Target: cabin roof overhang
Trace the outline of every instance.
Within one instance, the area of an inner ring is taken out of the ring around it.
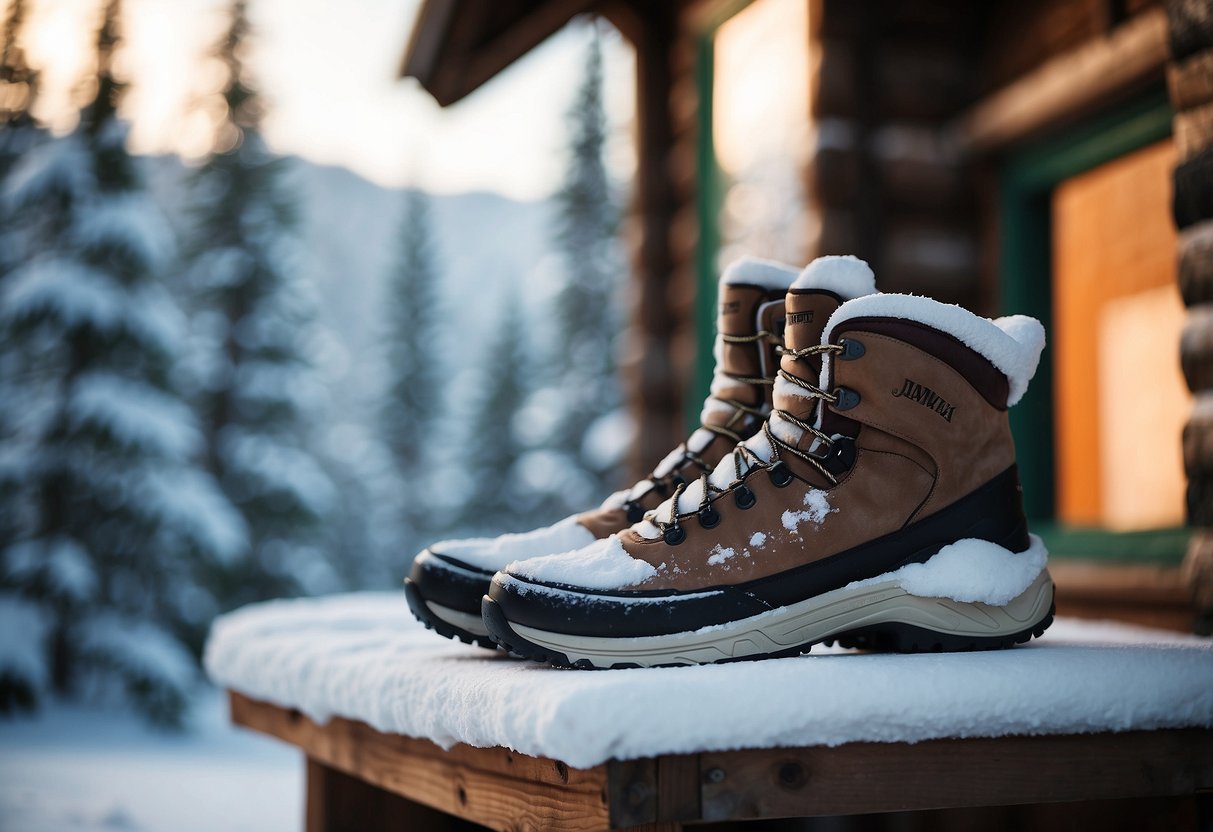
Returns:
[[[441,106],[448,106],[465,97],[559,30],[576,16],[593,10],[600,0],[424,0],[417,16],[400,70],[400,77],[416,78]]]

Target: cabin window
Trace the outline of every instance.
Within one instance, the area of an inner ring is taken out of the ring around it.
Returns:
[[[1162,91],[1023,151],[1007,161],[1000,183],[1000,270],[1004,312],[1033,314],[1045,321],[1050,338],[1036,380],[1021,404],[1011,410],[1026,506],[1033,525],[1056,555],[1163,564],[1179,564],[1186,547],[1181,431],[1192,404],[1181,374],[1177,352],[1184,312],[1175,279],[1176,233],[1171,221],[1171,174],[1175,158],[1169,106]]]

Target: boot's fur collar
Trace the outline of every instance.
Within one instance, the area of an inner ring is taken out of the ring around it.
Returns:
[[[1014,405],[1022,398],[1036,370],[1046,341],[1044,328],[1038,320],[1027,316],[1017,315],[991,320],[981,317],[959,306],[941,303],[926,297],[901,294],[876,294],[847,301],[833,313],[823,333],[823,343],[828,342],[834,329],[844,321],[863,317],[887,317],[921,323],[953,336],[985,358],[1008,377],[1009,384],[1008,405]]]
[[[792,291],[808,289],[829,291],[837,295],[844,301],[872,294],[876,291],[874,273],[865,261],[850,255],[842,256],[824,256],[816,258],[801,272],[791,287]]]
[[[720,280],[721,285],[750,285],[772,290],[786,291],[796,278],[798,273],[797,269],[774,261],[745,256],[740,258],[729,265],[722,274]]]

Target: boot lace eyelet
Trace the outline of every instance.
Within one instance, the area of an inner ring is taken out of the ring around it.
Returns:
[[[681,544],[686,538],[686,534],[681,525],[674,525],[667,528],[663,536],[665,543],[672,546]]]
[[[707,529],[713,528],[719,524],[721,520],[721,516],[718,510],[712,505],[707,505],[698,512],[698,521],[702,528]]]
[[[860,394],[854,390],[839,386],[832,392],[836,400],[833,406],[835,410],[842,411],[850,410],[858,405],[861,400]]]
[[[788,466],[782,461],[777,461],[768,471],[768,475],[772,483],[778,488],[783,488],[792,482],[794,476]]]
[[[735,503],[739,509],[747,510],[753,507],[756,503],[756,496],[752,490],[746,485],[740,485],[734,491],[734,497]]]
[[[634,501],[629,501],[625,503],[626,519],[628,523],[636,523],[643,519],[645,513],[643,507],[638,503]]]
[[[854,360],[864,356],[866,349],[862,342],[852,338],[845,338],[840,340],[839,345],[843,348],[838,356],[840,360]]]

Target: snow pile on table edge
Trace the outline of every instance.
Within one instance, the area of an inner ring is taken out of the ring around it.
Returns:
[[[218,619],[207,646],[205,664],[215,684],[285,707],[296,708],[320,723],[335,715],[365,722],[380,731],[426,738],[440,745],[504,746],[523,754],[559,759],[574,767],[589,767],[607,760],[730,749],[843,744],[856,741],[915,742],[929,739],[1138,730],[1213,725],[1213,641],[1118,625],[1060,620],[1042,642],[1004,652],[907,656],[825,652],[798,658],[693,667],[592,672],[558,670],[438,639],[413,622],[400,594],[362,594],[257,604]],[[1101,635],[1127,644],[1098,644]]]

